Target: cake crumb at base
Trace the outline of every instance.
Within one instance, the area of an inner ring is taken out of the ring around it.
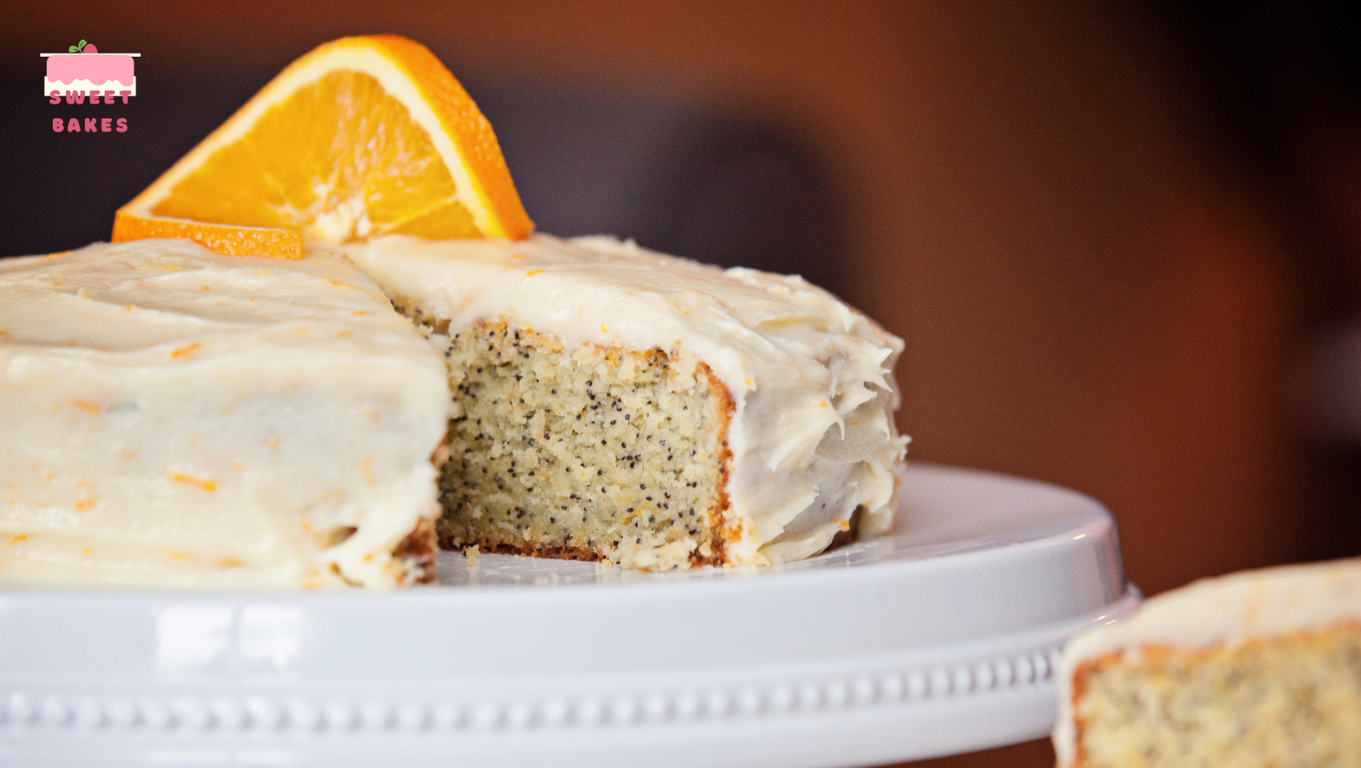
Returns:
[[[464,548],[463,553],[465,557],[467,567],[471,569],[478,566],[480,555],[480,551],[478,545],[472,545]]]
[[[434,519],[425,518],[392,550],[388,568],[394,570],[394,583],[406,585],[435,583],[436,579],[435,570],[435,554],[437,550],[437,542]]]

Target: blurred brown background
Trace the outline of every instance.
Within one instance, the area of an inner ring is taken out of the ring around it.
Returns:
[[[1357,309],[1361,286],[1361,36],[1351,20],[1272,4],[1182,4],[794,2],[558,3],[544,1],[200,3],[9,3],[0,11],[1,255],[54,250],[105,238],[116,205],[131,197],[290,60],[323,40],[350,33],[401,32],[428,44],[463,81],[495,125],[532,217],[558,235],[608,231],[681,255],[802,273],[840,292],[904,338],[902,429],[913,436],[911,458],[995,469],[1073,486],[1105,502],[1119,521],[1129,578],[1150,594],[1233,569],[1361,552],[1361,348]],[[127,135],[55,135],[49,121],[71,109],[40,101],[41,52],[62,51],[83,37],[107,52],[141,51],[134,104],[95,108],[131,117]],[[939,766],[1052,765],[1046,741],[926,763]]]

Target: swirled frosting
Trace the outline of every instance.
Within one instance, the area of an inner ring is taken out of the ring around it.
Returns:
[[[431,455],[441,443],[449,408],[447,378],[438,354],[392,307],[374,283],[337,255],[313,250],[301,261],[220,256],[186,240],[146,240],[121,244],[98,244],[68,253],[0,260],[0,583],[51,583],[236,586],[387,585],[409,580],[411,568],[391,553],[415,529],[438,512]]]

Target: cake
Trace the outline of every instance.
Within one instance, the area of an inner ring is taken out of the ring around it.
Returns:
[[[449,407],[447,376],[438,354],[354,265],[329,252],[312,251],[299,260],[219,256],[187,240],[145,240],[121,244],[98,244],[67,253],[0,260],[0,508],[0,582],[239,587],[388,586],[432,579],[436,467]]]
[[[706,266],[603,237],[568,240],[534,234],[490,125],[452,74],[425,46],[397,36],[339,38],[299,58],[114,216],[113,245],[10,263],[2,269],[0,412],[18,437],[0,451],[11,503],[0,519],[0,580],[210,584],[396,584],[429,578],[432,545],[589,560],[648,570],[776,564],[805,558],[856,536],[887,531],[905,443],[891,419],[899,397],[892,373],[903,343],[834,297],[796,277]],[[87,53],[49,57],[49,80],[93,73],[114,80],[131,77],[131,60],[105,60]]]
[[[892,371],[903,344],[860,313],[804,280],[743,269],[722,269],[660,254],[607,237],[562,239],[540,234],[518,242],[494,238],[434,241],[395,235],[343,246],[343,250],[425,334],[446,360],[453,398],[440,491],[445,510],[437,529],[443,547],[591,560],[658,571],[702,565],[746,566],[784,563],[821,553],[836,541],[887,530],[893,508],[895,469],[906,448],[891,419],[899,398]]]
[[[1121,768],[1137,766],[1286,766],[1361,765],[1361,559],[1251,571],[1202,581],[1148,600],[1134,617],[1087,633],[1070,642],[1063,655],[1059,712],[1053,740],[1061,768]]]

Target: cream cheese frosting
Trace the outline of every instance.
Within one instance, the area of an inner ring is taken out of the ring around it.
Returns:
[[[389,236],[343,246],[344,253],[396,301],[450,320],[450,329],[496,319],[558,337],[565,345],[619,346],[635,350],[662,349],[682,371],[703,361],[728,389],[736,408],[728,434],[732,461],[727,490],[731,511],[743,522],[741,540],[727,544],[729,561],[754,566],[800,559],[824,550],[861,507],[861,532],[872,534],[887,530],[893,509],[895,465],[903,458],[907,439],[898,435],[891,416],[900,398],[892,373],[903,343],[833,296],[801,279],[736,268],[726,270],[660,254],[608,237],[562,239],[540,234],[523,241],[485,240],[430,241],[404,236]]]
[[[1351,559],[1324,563],[1262,569],[1206,579],[1147,600],[1133,616],[1086,633],[1070,641],[1064,650],[1059,679],[1059,713],[1053,738],[1060,766],[1071,765],[1076,758],[1076,727],[1074,723],[1072,677],[1082,663],[1113,653],[1139,654],[1142,647],[1159,646],[1190,650],[1237,645],[1258,637],[1277,636],[1296,631],[1324,628],[1348,622],[1361,622],[1361,559]]]
[[[369,279],[338,255],[313,249],[298,261],[218,256],[187,240],[146,240],[121,244],[96,244],[73,252],[0,260],[0,528],[0,584],[60,583],[235,587],[397,584],[414,575],[392,552],[416,527],[438,514],[432,453],[440,445],[450,405],[443,362]]]

